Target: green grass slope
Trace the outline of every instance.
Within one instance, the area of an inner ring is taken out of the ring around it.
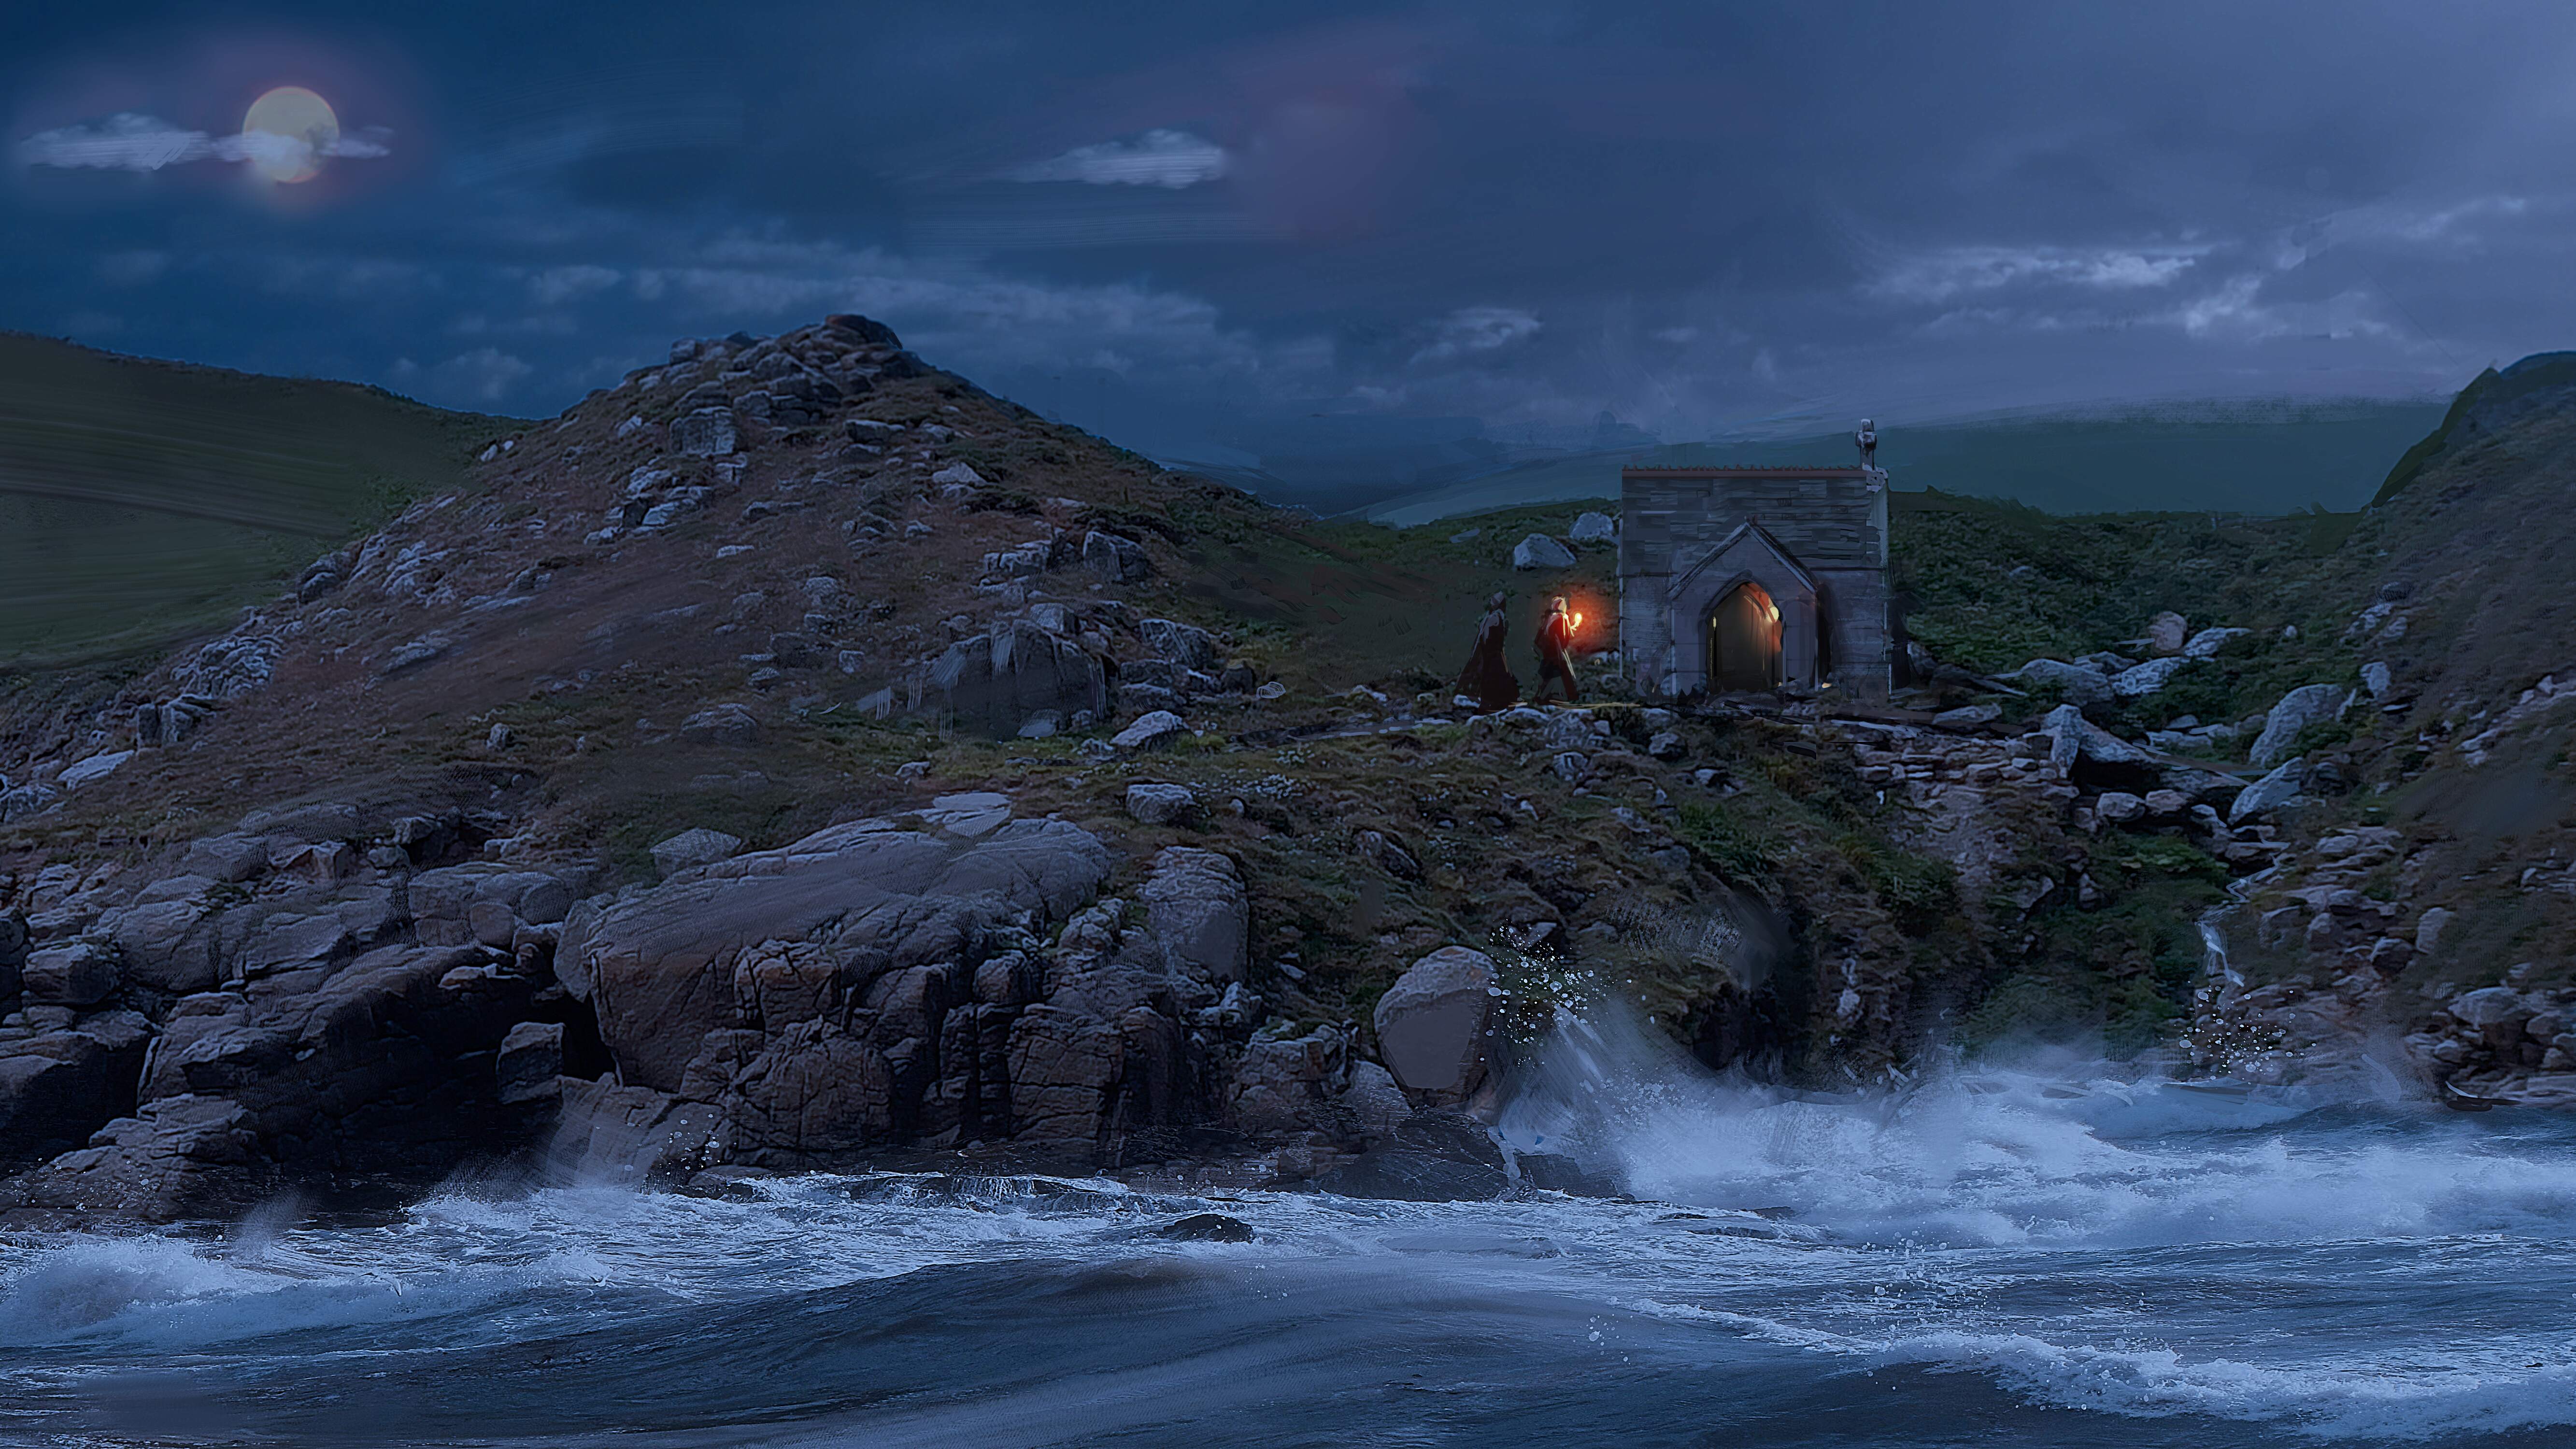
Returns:
[[[0,333],[0,663],[58,663],[151,645],[215,621],[333,542],[362,531],[410,498],[453,485],[473,453],[513,423],[477,415],[446,412],[354,384],[266,377],[117,356],[46,338]]]

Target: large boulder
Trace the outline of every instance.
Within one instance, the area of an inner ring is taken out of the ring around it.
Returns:
[[[1100,658],[1075,641],[1025,622],[1011,622],[953,644],[932,665],[926,683],[961,723],[999,739],[1014,738],[1031,719],[1045,714],[1064,719],[1085,711],[1095,717],[1105,714],[1109,703],[1106,671]]]
[[[2151,652],[2159,656],[2179,655],[2184,649],[2189,637],[2188,623],[2184,615],[2168,610],[2157,613],[2149,622],[2145,637]]]
[[[1578,516],[1569,534],[1570,539],[1577,543],[1602,542],[1615,542],[1617,529],[1615,520],[1608,515],[1597,511],[1587,511]]]
[[[1372,1016],[1382,1059],[1395,1080],[1407,1089],[1441,1100],[1458,1101],[1484,1081],[1492,1015],[1497,992],[1495,964],[1483,952],[1452,945],[1426,955],[1400,976],[1379,1000]]]
[[[1212,850],[1174,846],[1158,852],[1152,874],[1138,894],[1146,907],[1147,927],[1162,951],[1165,967],[1219,982],[1241,981],[1246,976],[1249,927],[1248,905],[1243,884],[1232,859]]]
[[[2249,752],[2249,763],[2268,769],[2286,755],[2300,733],[2309,726],[2339,718],[2350,703],[2353,692],[2340,685],[2317,684],[2291,689],[2266,715],[2265,726]]]

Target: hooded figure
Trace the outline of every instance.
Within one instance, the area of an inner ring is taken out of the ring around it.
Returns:
[[[1491,712],[1510,708],[1518,702],[1520,685],[1516,676],[1507,667],[1506,656],[1508,617],[1505,594],[1497,591],[1487,600],[1487,611],[1481,620],[1472,654],[1458,679],[1456,692],[1476,698],[1484,710]]]
[[[1578,703],[1579,693],[1571,656],[1574,639],[1574,623],[1565,597],[1557,596],[1552,600],[1549,612],[1539,627],[1536,642],[1540,676],[1532,695],[1532,703],[1544,701],[1551,681],[1562,682],[1565,694],[1565,703]]]

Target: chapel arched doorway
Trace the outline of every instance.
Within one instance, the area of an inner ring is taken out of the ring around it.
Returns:
[[[1717,693],[1769,691],[1779,687],[1782,677],[1782,627],[1780,610],[1770,594],[1758,584],[1749,581],[1732,588],[1711,607],[1706,626],[1709,688]]]

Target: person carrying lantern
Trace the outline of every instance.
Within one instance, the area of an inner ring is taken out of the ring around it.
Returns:
[[[1535,641],[1539,663],[1539,676],[1530,699],[1534,705],[1545,700],[1551,682],[1562,683],[1566,704],[1579,702],[1579,691],[1572,659],[1575,633],[1582,616],[1569,612],[1567,599],[1560,595],[1552,599],[1549,611],[1539,627]]]

